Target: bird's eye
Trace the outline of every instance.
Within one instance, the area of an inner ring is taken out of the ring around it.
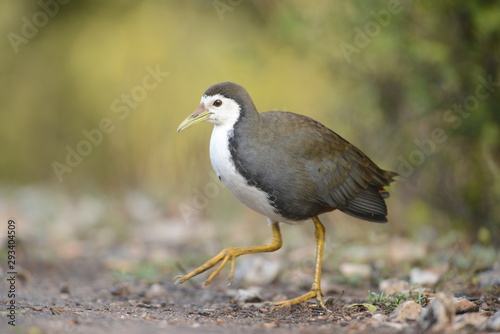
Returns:
[[[214,101],[213,104],[215,107],[220,107],[222,105],[222,101],[219,99],[218,99]]]

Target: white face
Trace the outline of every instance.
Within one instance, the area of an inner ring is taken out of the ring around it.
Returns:
[[[240,107],[233,99],[227,98],[219,94],[215,95],[209,96],[204,95],[201,99],[201,103],[205,106],[205,110],[207,110],[210,114],[209,118],[205,121],[210,122],[216,124],[214,125],[228,126],[232,127],[238,119],[240,114]]]

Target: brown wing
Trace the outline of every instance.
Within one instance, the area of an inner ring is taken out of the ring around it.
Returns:
[[[277,145],[286,152],[293,152],[295,170],[302,171],[301,177],[309,179],[309,183],[313,183],[315,187],[314,195],[317,203],[321,203],[324,212],[335,209],[364,220],[379,222],[386,222],[387,211],[384,199],[389,193],[382,188],[389,184],[397,174],[389,171],[382,170],[361,151],[334,132],[312,119],[298,114],[278,112],[268,112],[262,114],[268,119],[277,119],[274,123],[276,137],[279,141]],[[280,128],[286,129],[286,134]],[[302,187],[309,187],[303,183]]]
[[[325,169],[332,172],[327,173],[328,194],[332,200],[329,203],[337,206],[341,211],[361,219],[378,222],[386,222],[387,210],[384,199],[389,193],[382,188],[390,183],[396,174],[381,169],[357,148],[348,143],[339,154],[337,160],[333,160],[326,164]]]

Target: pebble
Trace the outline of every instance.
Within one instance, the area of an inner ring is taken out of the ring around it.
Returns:
[[[393,311],[389,317],[390,321],[400,322],[413,321],[418,319],[422,311],[422,306],[414,301],[410,300],[401,304]]]
[[[442,330],[450,326],[453,322],[455,314],[455,310],[454,301],[452,296],[441,293],[431,300],[431,301],[421,314],[417,322],[418,326],[425,331],[432,327],[432,330],[437,331]]]
[[[149,289],[148,288],[147,295],[150,296],[154,297],[157,296],[161,296],[165,294],[165,289],[162,285],[158,283],[153,283]]]
[[[459,300],[455,300],[454,305],[456,310],[456,314],[461,314],[469,312],[475,312],[479,310],[479,306],[472,302],[466,299],[457,299]]]
[[[496,313],[489,318],[487,326],[488,330],[495,331],[499,331],[500,333],[500,311],[499,309]]]
[[[469,313],[460,315],[456,317],[455,322],[453,327],[455,332],[466,327],[473,327],[478,330],[482,330],[486,328],[488,319],[487,317],[476,312],[472,313]]]
[[[281,267],[281,263],[280,261],[259,256],[255,256],[244,259],[238,264],[235,277],[236,280],[241,280],[246,286],[261,286],[270,284],[278,277]]]
[[[403,291],[408,290],[409,286],[408,282],[400,279],[394,278],[389,278],[391,279],[386,279],[381,281],[379,284],[379,290],[385,294],[390,294],[397,293]]]
[[[261,302],[263,299],[261,295],[261,287],[257,287],[253,286],[255,287],[250,287],[246,289],[238,289],[235,294],[234,297],[238,302],[239,303],[250,303]]]
[[[63,284],[63,286],[62,284],[59,290],[60,293],[63,294],[69,295],[70,294],[70,290],[68,285],[67,284]]]
[[[418,268],[413,268],[410,272],[410,282],[413,284],[428,285],[432,286],[435,285],[439,281],[441,274],[435,271],[431,270],[426,270]]]
[[[372,315],[372,319],[379,321],[387,321],[385,320],[389,317],[381,313],[375,313]]]
[[[486,271],[479,274],[478,279],[480,288],[490,287],[491,286],[496,285],[500,285],[500,270],[488,270],[490,271]]]
[[[277,324],[274,322],[267,322],[269,323],[264,323],[263,326],[269,328],[273,328],[277,327]]]
[[[127,285],[119,285],[117,286],[113,286],[109,289],[110,293],[114,296],[123,297],[130,295],[130,291]]]
[[[396,238],[389,243],[389,248],[388,252],[392,263],[410,263],[415,261],[426,257],[428,252],[424,243],[416,243],[406,239]],[[385,244],[384,247],[388,247]]]
[[[340,265],[339,269],[342,275],[346,277],[358,277],[366,279],[370,278],[372,274],[372,269],[370,265],[366,264],[361,264],[344,262]]]

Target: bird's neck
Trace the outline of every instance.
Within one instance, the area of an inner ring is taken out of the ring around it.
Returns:
[[[246,137],[251,136],[260,125],[262,118],[253,105],[245,111],[245,109],[241,110],[240,115],[232,128],[233,128],[235,134]]]

